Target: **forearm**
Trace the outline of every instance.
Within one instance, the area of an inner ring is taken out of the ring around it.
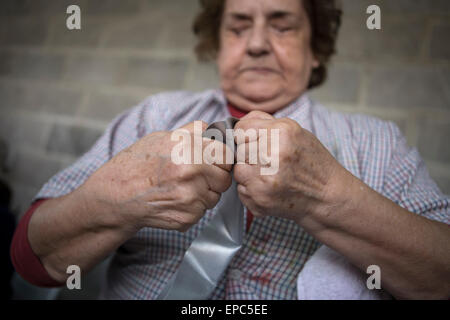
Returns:
[[[78,189],[63,197],[48,200],[39,207],[33,215],[28,225],[28,238],[33,251],[40,259],[50,276],[61,283],[67,278],[66,270],[69,265],[78,265],[83,272],[87,272],[111,253],[138,231],[134,227],[130,227],[118,219],[114,219],[97,207],[92,206],[83,194],[83,190]]]
[[[343,201],[341,205],[319,211],[315,214],[304,218],[300,223],[320,241],[344,255],[355,265],[365,271],[369,265],[378,265],[381,270],[382,286],[397,298],[448,298],[450,294],[449,282],[450,276],[450,232],[447,225],[427,219],[407,211],[368,187],[362,182],[352,176],[345,191],[347,201]]]

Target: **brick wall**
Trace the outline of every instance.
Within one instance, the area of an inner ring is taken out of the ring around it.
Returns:
[[[196,0],[2,0],[0,7],[0,138],[8,143],[7,172],[3,174],[15,190],[14,205],[19,214],[23,211],[32,197],[49,177],[72,162],[90,147],[111,119],[118,113],[136,104],[148,95],[161,91],[178,89],[199,90],[216,86],[218,82],[214,66],[197,64],[192,52],[193,38],[190,32],[191,21],[198,7]],[[450,45],[448,39],[450,28],[450,0],[345,0],[344,5],[345,15],[339,42],[339,53],[333,61],[329,82],[321,89],[313,92],[313,96],[328,107],[344,111],[366,113],[397,122],[412,145],[417,146],[426,161],[432,175],[445,192],[450,193],[450,151],[448,140],[450,133]],[[369,4],[379,4],[382,10],[382,31],[368,31],[365,26],[365,10]],[[69,4],[79,4],[82,11],[82,31],[70,31],[65,28],[66,9]]]

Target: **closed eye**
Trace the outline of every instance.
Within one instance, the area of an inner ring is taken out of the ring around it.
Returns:
[[[246,27],[233,27],[228,29],[236,35],[239,35],[243,32],[249,28]]]
[[[286,32],[294,29],[291,27],[276,27],[277,31],[282,32]]]
[[[273,28],[278,32],[283,33],[291,31],[297,28],[291,24],[287,25],[288,24],[272,24],[272,28]]]

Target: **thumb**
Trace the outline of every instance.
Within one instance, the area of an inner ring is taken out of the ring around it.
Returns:
[[[197,133],[201,135],[207,128],[209,124],[204,121],[198,120],[186,124],[178,129],[176,130],[187,130],[188,132],[192,134]]]
[[[249,113],[240,119],[240,120],[257,119],[270,120],[274,120],[275,118],[271,115],[268,113],[262,111],[256,110],[250,112]]]

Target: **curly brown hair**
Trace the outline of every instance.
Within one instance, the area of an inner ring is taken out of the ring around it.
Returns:
[[[322,84],[326,80],[327,72],[327,65],[331,57],[336,51],[336,43],[338,32],[341,22],[342,9],[337,0],[301,0],[308,15],[312,30],[311,39],[311,47],[314,54],[319,63],[319,67],[313,69],[309,82],[308,88],[316,87]],[[195,49],[196,54],[199,60],[207,61],[215,59],[220,46],[219,39],[219,32],[226,0],[200,0],[201,10],[195,19],[193,26],[193,31],[198,39]]]

